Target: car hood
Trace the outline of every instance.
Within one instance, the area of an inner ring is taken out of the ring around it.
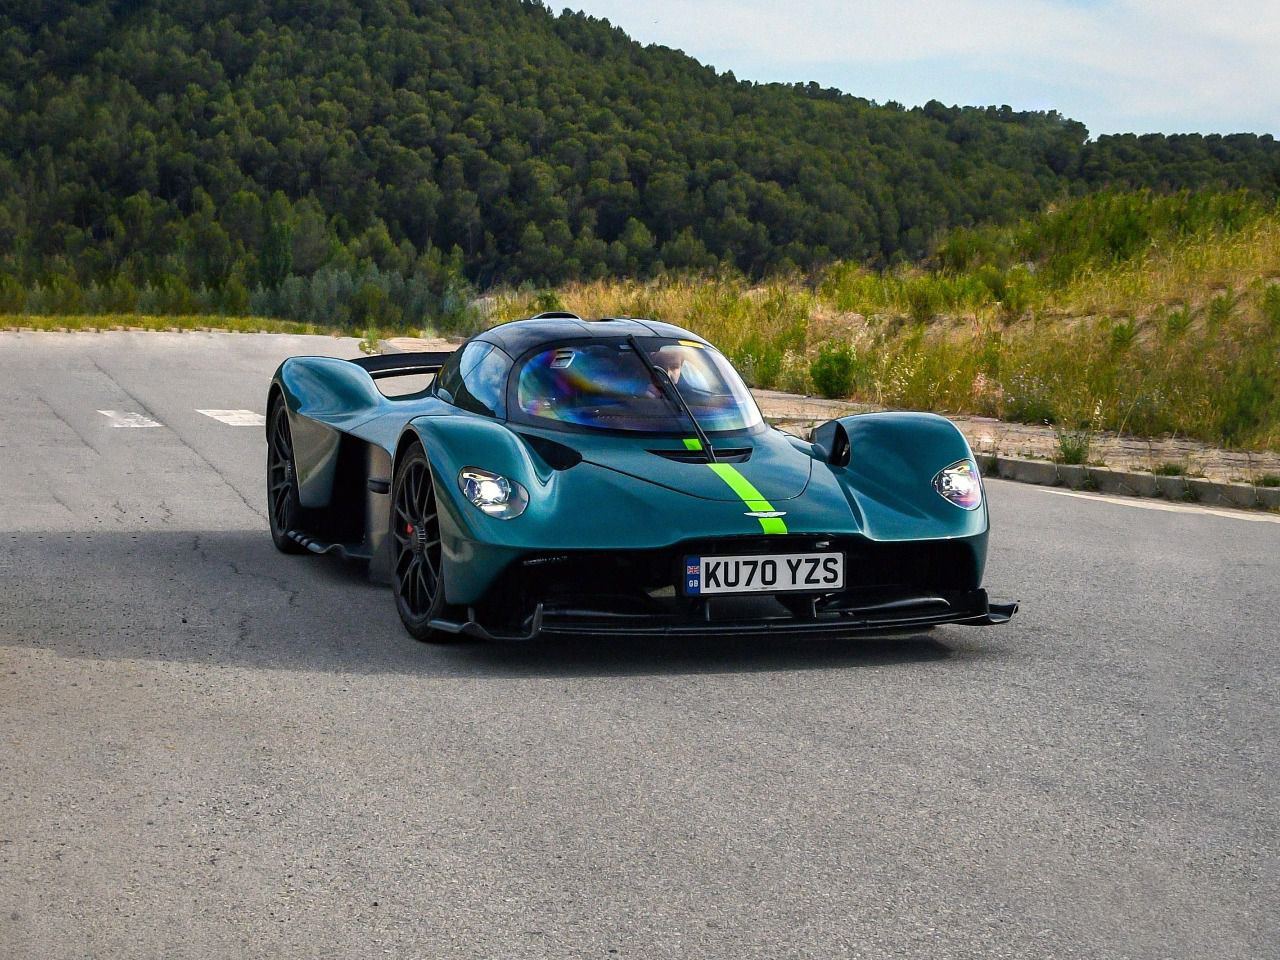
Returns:
[[[769,427],[753,435],[714,439],[718,461],[712,465],[699,451],[698,441],[658,437],[626,437],[539,430],[537,435],[574,450],[586,462],[704,500],[740,502],[762,500],[774,504],[799,497],[809,484],[813,461],[806,444]]]

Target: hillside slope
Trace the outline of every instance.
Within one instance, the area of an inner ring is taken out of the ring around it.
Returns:
[[[564,280],[730,264],[751,275],[845,258],[875,264],[922,257],[944,228],[1016,219],[1065,194],[1103,187],[1244,188],[1269,196],[1280,192],[1280,147],[1268,136],[1105,137],[1089,143],[1084,126],[1051,113],[929,106],[906,111],[816,87],[747,84],[667,48],[643,47],[603,21],[516,0],[202,0],[172,5],[153,0],[48,0],[35,12],[0,12],[0,309],[18,309],[19,292],[33,290],[60,309],[92,287],[91,306],[133,308],[146,288],[150,307],[246,309],[253,288],[275,289],[292,276],[331,289],[335,309],[353,319],[423,316],[440,308],[452,277],[479,283]],[[367,286],[371,303],[354,299]]]

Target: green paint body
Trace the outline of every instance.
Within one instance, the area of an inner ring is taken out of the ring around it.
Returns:
[[[386,399],[363,370],[346,361],[326,358],[293,358],[282,365],[274,381],[286,399],[293,427],[303,504],[314,509],[331,505],[340,444],[358,441],[371,445],[388,464],[412,441],[424,444],[439,493],[449,603],[466,604],[479,600],[508,565],[532,554],[669,548],[694,539],[779,536],[779,551],[787,550],[785,536],[852,536],[874,541],[957,540],[969,548],[980,580],[986,554],[989,519],[985,502],[976,510],[959,509],[935,492],[932,480],[941,469],[972,456],[966,440],[948,420],[926,413],[883,413],[840,419],[853,453],[847,466],[831,464],[822,448],[764,426],[754,431],[713,437],[715,444],[749,449],[751,455],[738,463],[688,461],[660,453],[701,449],[698,440],[531,427],[465,412],[427,393],[406,399]],[[483,467],[521,483],[529,492],[529,506],[522,516],[506,521],[487,516],[460,495],[457,476],[467,466]],[[573,448],[583,459],[569,469],[556,469],[534,450],[537,437]],[[752,513],[784,513],[777,517],[751,517]]]

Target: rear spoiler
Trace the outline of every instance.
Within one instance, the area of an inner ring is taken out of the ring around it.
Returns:
[[[361,367],[375,380],[392,377],[430,374],[437,373],[453,352],[427,352],[423,351],[387,354],[360,357],[348,361]]]

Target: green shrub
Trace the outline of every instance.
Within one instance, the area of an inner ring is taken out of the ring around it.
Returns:
[[[1003,395],[1003,416],[1014,421],[1028,423],[1055,423],[1059,417],[1053,399],[1053,391],[1050,385],[1027,369],[1023,369],[1012,376],[1004,386]]]
[[[1280,391],[1276,378],[1276,360],[1269,350],[1255,348],[1237,368],[1229,382],[1220,394],[1216,410],[1217,436],[1225,445],[1238,445],[1246,443],[1268,420],[1280,415]]]
[[[1280,334],[1280,284],[1273,283],[1264,290],[1261,303],[1262,314],[1273,334]]]
[[[747,338],[738,348],[730,352],[730,359],[750,386],[764,388],[773,388],[777,383],[783,368],[785,350],[780,345],[766,341],[764,337],[754,334]]]
[[[1067,465],[1080,465],[1088,463],[1092,439],[1092,431],[1085,429],[1079,430],[1055,430],[1057,445],[1057,452],[1054,458],[1056,462]]]
[[[1230,320],[1233,314],[1235,306],[1235,300],[1231,293],[1227,291],[1213,297],[1208,304],[1207,315],[1208,323],[1212,326],[1220,326]]]
[[[937,282],[933,277],[927,276],[912,277],[906,284],[904,290],[908,316],[917,323],[923,323],[933,319],[942,303]]]
[[[1127,351],[1133,344],[1136,338],[1137,326],[1134,318],[1129,318],[1114,325],[1111,329],[1110,338],[1113,351],[1118,352]]]
[[[998,302],[1003,302],[1006,298],[1006,283],[1004,271],[990,264],[984,264],[976,271],[975,278],[985,289],[987,293],[987,300]]]
[[[815,391],[824,397],[835,398],[846,398],[853,392],[857,359],[856,352],[852,345],[845,343],[829,343],[822,345],[810,368],[810,374]]]
[[[1193,319],[1193,314],[1189,306],[1184,305],[1179,308],[1169,312],[1165,318],[1165,335],[1171,339],[1176,339],[1182,336],[1189,328]]]
[[[543,290],[535,298],[533,302],[533,312],[537,313],[559,311],[564,311],[565,309],[563,302],[554,290]]]
[[[1002,302],[1004,313],[1009,320],[1021,319],[1035,304],[1036,279],[1025,267],[1015,267],[1006,274]]]
[[[793,351],[785,351],[783,358],[783,362],[778,384],[779,388],[790,393],[801,394],[808,394],[814,391],[811,375],[810,365],[803,354]]]
[[[351,301],[351,314],[353,322],[362,326],[393,327],[399,324],[402,318],[402,314],[398,306],[393,303],[385,290],[372,282],[366,282],[356,292]]]
[[[6,274],[0,274],[0,313],[19,313],[23,311],[26,305],[27,297],[26,292],[17,279]]]

